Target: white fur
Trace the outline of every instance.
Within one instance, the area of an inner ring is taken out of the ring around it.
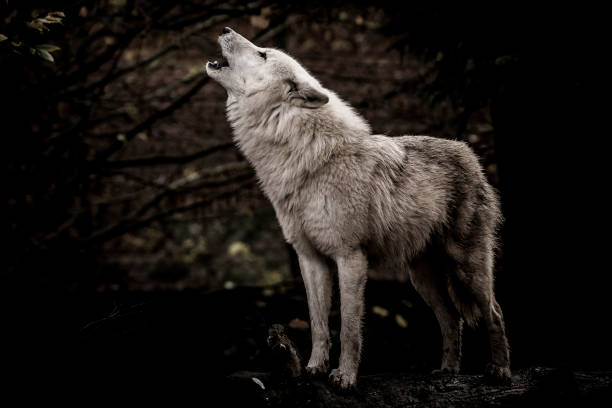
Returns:
[[[313,348],[307,370],[313,374],[327,372],[330,342],[328,324],[332,280],[328,260],[337,265],[341,298],[341,353],[339,367],[331,372],[331,380],[344,389],[356,383],[361,345],[361,329],[364,306],[363,297],[367,271],[395,270],[398,277],[408,276],[438,317],[443,335],[443,370],[455,372],[459,369],[461,326],[462,318],[472,325],[482,315],[491,333],[493,360],[491,372],[499,377],[509,377],[509,356],[501,312],[493,296],[493,254],[496,230],[501,218],[497,196],[486,180],[476,157],[464,143],[422,136],[390,137],[372,134],[367,122],[334,93],[326,89],[290,56],[278,50],[259,48],[232,30],[218,39],[229,66],[218,69],[209,63],[206,72],[228,90],[227,117],[232,127],[236,143],[255,169],[263,191],[272,203],[285,237],[297,252],[308,298],[312,327]],[[420,267],[428,259],[448,259],[452,268]]]

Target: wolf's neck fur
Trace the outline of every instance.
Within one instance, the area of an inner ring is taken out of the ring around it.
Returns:
[[[280,102],[276,104],[257,104],[245,98],[227,98],[227,118],[233,129],[234,139],[248,160],[254,167],[263,189],[273,202],[281,199],[299,189],[307,177],[326,165],[334,155],[340,154],[344,145],[354,143],[370,135],[370,128],[367,122],[334,94],[329,92],[330,101],[325,105],[316,109],[299,108]]]

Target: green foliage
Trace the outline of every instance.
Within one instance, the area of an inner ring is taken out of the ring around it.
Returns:
[[[41,34],[45,31],[49,31],[51,29],[46,25],[55,24],[62,24],[65,17],[64,13],[60,11],[54,11],[48,13],[45,17],[39,18],[34,19],[26,23],[27,27],[36,30]]]
[[[516,56],[508,55],[498,57],[495,61],[495,65],[502,66],[500,65],[505,65],[515,63],[519,60]]]
[[[9,47],[13,52],[21,55],[28,54],[38,57],[49,62],[55,62],[51,53],[62,48],[52,44],[35,44],[36,40],[44,39],[48,32],[51,30],[50,25],[62,24],[65,14],[61,11],[53,11],[48,13],[43,17],[34,19],[26,22],[22,21],[18,22],[12,26],[12,31],[8,36],[0,33],[0,43],[10,38]]]
[[[36,55],[45,60],[50,62],[54,62],[53,55],[52,57],[51,52],[59,50],[61,48],[54,45],[48,44],[42,44],[34,47],[29,48],[30,54]]]

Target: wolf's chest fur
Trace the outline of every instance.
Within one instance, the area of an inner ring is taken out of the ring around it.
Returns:
[[[430,174],[412,170],[416,162],[427,161],[411,144],[419,145],[423,138],[415,137],[392,138],[372,135],[346,127],[335,115],[335,111],[317,112],[323,117],[316,117],[313,113],[287,121],[290,125],[281,130],[260,127],[257,123],[269,121],[269,115],[274,115],[277,109],[271,106],[269,113],[264,111],[261,118],[240,118],[250,111],[240,112],[230,110],[228,114],[238,145],[256,170],[262,189],[273,205],[287,241],[294,243],[305,239],[315,248],[331,258],[339,248],[365,246],[370,246],[378,253],[388,250],[395,253],[394,258],[410,258],[421,250],[428,237],[443,220],[447,200],[444,190],[433,188],[435,166],[433,162]],[[388,237],[400,234],[406,239],[401,243],[389,242]],[[337,130],[347,128],[343,134]]]

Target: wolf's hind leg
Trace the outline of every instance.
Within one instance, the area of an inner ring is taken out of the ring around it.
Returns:
[[[490,344],[492,360],[484,375],[490,380],[497,382],[507,382],[511,380],[509,346],[505,331],[505,326],[502,311],[495,298],[493,287],[493,249],[485,242],[475,246],[467,255],[458,261],[457,276],[463,283],[481,314],[487,328]]]
[[[491,299],[489,313],[485,317],[490,338],[492,354],[492,362],[487,368],[485,375],[490,379],[497,382],[507,382],[511,380],[511,374],[509,366],[509,346],[505,332],[505,326],[502,312],[500,307],[493,295]]]
[[[442,336],[442,359],[440,369],[432,371],[436,374],[447,373],[458,373],[460,369],[461,357],[461,353],[462,321],[448,294],[442,275],[442,271],[435,268],[436,265],[423,260],[414,264],[410,274],[411,280],[417,292],[421,295],[425,302],[433,311],[438,321]]]

